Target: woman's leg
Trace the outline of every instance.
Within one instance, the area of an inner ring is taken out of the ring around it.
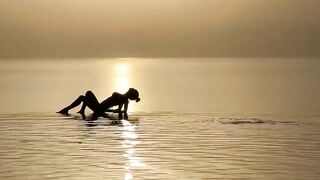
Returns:
[[[81,104],[82,101],[83,103],[84,97],[83,95],[82,95],[78,97],[73,103],[59,111],[56,113],[67,114],[68,114],[68,111],[73,108]]]
[[[59,111],[58,113],[64,114],[68,114],[68,111],[73,108],[81,104],[82,101],[83,103],[83,105],[80,111],[79,112],[83,114],[87,105],[91,110],[95,112],[99,112],[100,110],[100,106],[98,101],[95,96],[91,91],[87,91],[84,97],[83,95],[82,95],[77,98],[73,103]]]
[[[85,110],[85,109],[87,106],[93,111],[96,113],[96,112],[100,112],[100,104],[95,96],[91,91],[87,91],[84,97],[83,104],[79,112],[79,113],[84,114]]]

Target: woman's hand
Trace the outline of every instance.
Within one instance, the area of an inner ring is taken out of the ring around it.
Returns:
[[[124,119],[127,120],[128,120],[128,115],[125,111],[124,113]]]
[[[122,112],[120,111],[118,115],[118,119],[121,120],[122,120],[123,116],[122,117]]]

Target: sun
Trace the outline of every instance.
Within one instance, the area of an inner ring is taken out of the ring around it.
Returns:
[[[114,69],[115,69],[115,88],[117,92],[124,93],[129,89],[130,80],[129,77],[129,71],[130,69],[128,64],[116,64]]]

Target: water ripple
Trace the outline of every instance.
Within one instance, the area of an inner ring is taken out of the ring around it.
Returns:
[[[234,178],[249,179],[318,179],[320,164],[320,142],[319,117],[276,117],[261,115],[242,115],[207,113],[152,112],[154,113],[140,113],[130,116],[131,120],[113,121],[106,119],[99,119],[95,121],[86,121],[75,115],[64,117],[51,113],[0,114],[0,177],[4,179],[158,179],[221,179],[230,179]]]

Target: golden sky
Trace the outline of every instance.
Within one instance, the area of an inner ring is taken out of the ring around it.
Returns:
[[[28,58],[93,57],[188,57],[207,56],[211,57],[222,56],[320,56],[320,50],[320,0],[156,0],[26,0],[0,0],[0,58]]]

